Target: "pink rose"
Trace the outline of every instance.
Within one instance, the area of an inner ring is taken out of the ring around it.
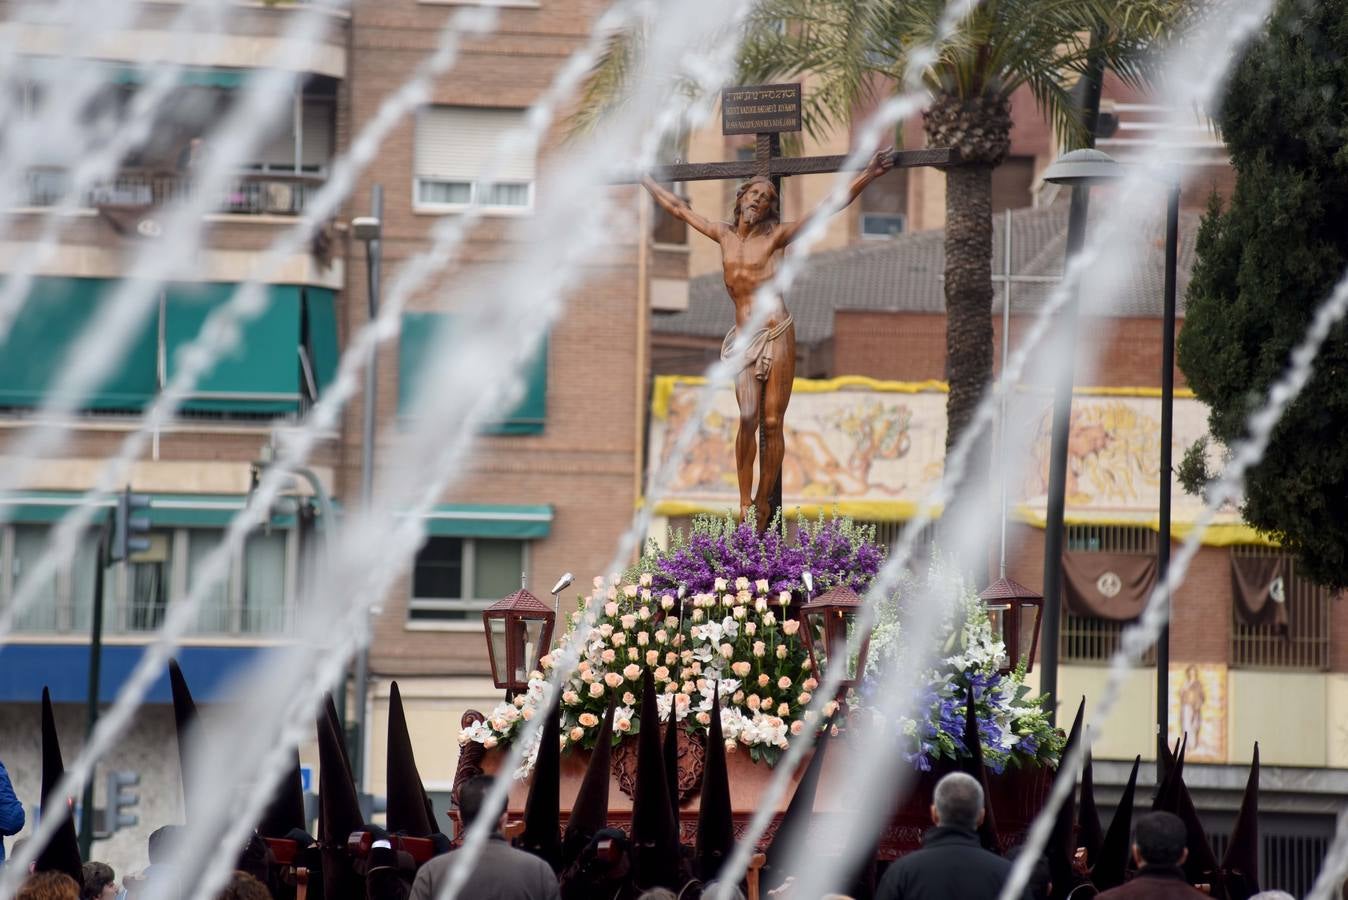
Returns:
[[[796,720],[790,725],[790,730],[793,735],[798,735],[802,733],[805,724],[800,720]]]
[[[601,654],[601,660],[606,664],[612,664],[616,658],[616,652],[612,649],[604,649]]]
[[[798,696],[797,701],[800,706],[805,706],[809,704],[812,698],[812,694],[809,692],[803,692]]]
[[[701,712],[697,714],[696,719],[699,723],[705,726],[709,725],[711,721],[710,715],[706,712]]]
[[[792,681],[788,676],[784,675],[778,679],[777,685],[780,690],[785,690],[791,687]]]
[[[761,698],[756,694],[750,694],[746,699],[746,706],[753,711],[758,711],[762,703]]]
[[[617,602],[610,601],[604,605],[604,614],[610,618],[618,616],[619,608]]]
[[[621,732],[628,732],[631,728],[631,722],[626,718],[615,723],[615,728]]]
[[[624,692],[622,699],[623,704],[629,706],[634,706],[636,702],[636,699],[632,692]]]

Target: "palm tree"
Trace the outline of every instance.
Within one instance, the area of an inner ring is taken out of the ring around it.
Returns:
[[[1095,65],[1105,64],[1129,84],[1145,83],[1159,60],[1157,49],[1211,0],[981,0],[944,42],[938,32],[949,0],[761,0],[748,20],[740,54],[740,83],[760,83],[811,76],[804,104],[804,127],[817,138],[844,124],[878,94],[901,84],[914,50],[936,49],[922,70],[922,85],[931,97],[923,119],[929,145],[958,149],[962,163],[947,170],[946,235],[947,370],[949,379],[947,453],[967,424],[992,374],[991,173],[1008,152],[1012,124],[1009,99],[1024,84],[1068,146],[1080,146],[1088,137],[1071,87]],[[590,79],[576,122],[583,128],[616,101],[643,41],[631,36],[616,38]],[[986,459],[970,469],[980,479],[987,468]]]
[[[962,163],[946,171],[945,282],[949,395],[947,403],[947,453],[967,425],[991,376],[993,354],[991,261],[992,257],[991,172],[1008,154],[1012,124],[1009,98],[1023,84],[1068,146],[1082,146],[1089,138],[1072,86],[1102,63],[1133,86],[1146,82],[1159,61],[1158,48],[1198,5],[1180,0],[981,0],[946,41],[938,33],[947,0],[765,0],[754,15],[741,52],[741,75],[747,83],[811,74],[812,90],[806,100],[805,123],[816,136],[842,125],[880,91],[901,83],[914,50],[935,48],[935,55],[922,70],[922,84],[930,97],[923,121],[928,145],[958,149]],[[986,468],[986,461],[970,469],[976,480]]]

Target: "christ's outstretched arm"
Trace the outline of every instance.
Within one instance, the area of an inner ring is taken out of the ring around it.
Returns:
[[[894,161],[894,147],[889,147],[876,152],[865,169],[856,176],[849,186],[848,195],[843,207],[851,204],[872,181],[892,169]],[[784,246],[794,241],[807,223],[823,211],[825,205],[821,205],[808,215],[795,222],[783,223],[778,233],[778,246]]]
[[[641,183],[650,193],[658,205],[671,215],[683,221],[707,237],[719,242],[724,228],[723,223],[713,222],[693,211],[685,201],[647,176],[642,176]]]

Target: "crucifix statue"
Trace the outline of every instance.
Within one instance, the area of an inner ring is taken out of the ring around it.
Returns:
[[[724,339],[721,356],[729,359],[738,331],[751,320],[757,290],[773,279],[782,253],[817,211],[799,221],[784,223],[780,220],[780,179],[782,175],[838,172],[846,162],[845,156],[780,158],[779,132],[800,130],[800,85],[769,85],[726,89],[723,95],[723,134],[756,133],[757,160],[741,163],[684,164],[659,167],[640,181],[664,210],[721,245],[725,286],[735,309],[735,324]],[[763,532],[781,501],[780,477],[785,449],[784,418],[792,391],[796,359],[795,332],[792,318],[780,296],[771,298],[772,307],[763,325],[751,336],[734,383],[740,415],[735,449],[741,521],[749,521],[752,514],[757,530]],[[739,177],[750,176],[738,189],[730,221],[713,221],[693,211],[684,200],[658,183]],[[852,180],[845,205],[856,199],[868,184],[896,166],[947,165],[955,160],[951,150],[898,151],[878,150],[864,170]],[[757,493],[754,489],[755,458],[759,457]]]

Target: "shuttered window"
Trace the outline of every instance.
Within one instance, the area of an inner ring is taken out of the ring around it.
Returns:
[[[284,121],[276,123],[274,132],[258,153],[257,162],[250,167],[259,171],[321,173],[325,170],[332,156],[335,109],[333,101],[326,97],[305,97],[301,109],[300,154],[300,170],[295,169],[295,130],[292,114],[285,115]]]
[[[415,204],[417,208],[433,211],[450,211],[476,205],[497,210],[524,211],[532,207],[535,173],[535,161],[532,147],[519,147],[508,153],[498,151],[506,133],[524,126],[524,110],[449,106],[429,106],[420,110],[416,124],[415,153]],[[485,174],[494,175],[494,182],[489,184],[481,180]]]

